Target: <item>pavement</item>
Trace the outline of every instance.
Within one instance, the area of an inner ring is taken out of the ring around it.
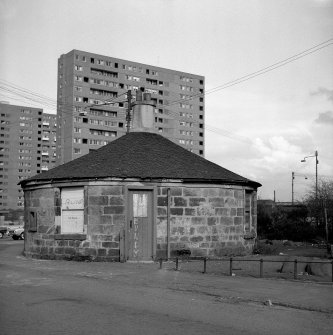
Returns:
[[[248,304],[265,305],[271,307],[278,306],[301,310],[319,312],[333,316],[333,283],[325,283],[305,281],[263,278],[221,276],[212,274],[190,273],[174,270],[173,263],[164,263],[161,270],[159,263],[111,263],[89,262],[60,261],[42,260],[25,258],[22,254],[23,246],[23,241],[0,240],[0,265],[14,265],[19,268],[35,269],[42,271],[44,277],[49,273],[61,273],[65,276],[74,276],[78,278],[90,278],[105,281],[120,279],[122,283],[139,287],[149,287],[163,290],[168,289],[174,292],[191,293],[212,298],[216,301],[233,304]]]

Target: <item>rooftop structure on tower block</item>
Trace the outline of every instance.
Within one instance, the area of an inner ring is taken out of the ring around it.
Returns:
[[[23,106],[11,105],[7,103],[0,103],[0,121],[1,125],[0,134],[0,213],[4,213],[9,209],[19,209],[24,207],[23,191],[18,184],[20,181],[47,170],[55,166],[56,156],[56,115],[43,113],[42,109]]]
[[[58,64],[58,106],[57,153],[57,164],[62,164],[86,154],[118,138],[126,133],[126,117],[127,103],[126,94],[129,89],[133,92],[142,87],[152,96],[152,100],[155,105],[154,127],[160,134],[188,150],[203,157],[204,155],[205,138],[204,133],[204,77],[202,76],[111,57],[77,50],[72,51],[59,57]]]

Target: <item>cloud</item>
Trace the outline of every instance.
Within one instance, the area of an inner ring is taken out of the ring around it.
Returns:
[[[274,173],[278,171],[289,171],[295,157],[302,157],[302,151],[300,147],[290,143],[287,139],[282,136],[274,136],[265,141],[259,138],[254,141],[254,148],[257,152],[257,156],[261,157],[252,159],[252,165],[258,169],[263,170],[269,173]]]
[[[321,87],[319,87],[317,91],[311,92],[310,95],[315,96],[319,95],[320,96],[325,96],[328,100],[333,102],[333,90],[331,90]]]
[[[320,113],[319,114],[316,120],[315,121],[316,123],[328,125],[333,125],[333,112],[329,111],[324,112]]]

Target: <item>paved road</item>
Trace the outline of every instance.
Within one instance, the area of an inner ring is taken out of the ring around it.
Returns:
[[[333,327],[333,289],[331,284],[306,283],[280,280],[258,279],[183,273],[164,269],[160,270],[157,264],[88,263],[80,262],[52,261],[26,259],[21,255],[23,241],[0,240],[0,309],[0,334],[6,335],[17,334],[96,334],[145,335],[156,334],[285,334],[331,334]]]

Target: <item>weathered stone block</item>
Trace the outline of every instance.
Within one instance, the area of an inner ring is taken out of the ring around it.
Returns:
[[[179,238],[178,236],[170,236],[170,237],[169,241],[172,242],[178,242]]]
[[[122,196],[111,196],[109,200],[109,204],[112,206],[117,205],[124,205],[124,200]]]
[[[185,208],[185,215],[190,216],[195,216],[196,214],[196,209],[194,208]]]
[[[125,225],[125,215],[121,214],[117,214],[113,215],[113,224],[118,227],[124,227]]]
[[[88,225],[87,229],[88,231],[88,236],[89,234],[92,238],[92,235],[94,235],[94,237],[98,236],[98,234],[103,234],[104,232],[104,226],[106,225],[97,224],[95,225]]]
[[[183,208],[170,208],[170,214],[173,215],[179,215],[179,216],[183,215]]]
[[[157,215],[159,216],[163,216],[167,215],[167,209],[164,207],[157,207]]]
[[[242,225],[243,223],[243,217],[236,217],[232,218],[234,219],[234,225]]]
[[[157,206],[167,206],[167,204],[168,198],[165,196],[158,196],[157,199]]]
[[[44,241],[42,240],[37,239],[33,242],[35,242],[35,245],[39,246],[43,246],[44,245]]]
[[[124,212],[125,207],[123,206],[106,206],[108,207],[104,207],[104,214],[123,214]]]
[[[110,186],[108,190],[107,189],[107,193],[102,193],[105,194],[116,195],[120,195],[124,194],[123,187],[124,186]]]
[[[40,202],[39,198],[32,198],[31,201],[32,207],[38,207],[36,208],[40,207]]]
[[[205,198],[189,198],[189,205],[190,207],[201,206],[201,205],[205,204],[206,200]]]
[[[120,251],[119,249],[112,249],[108,250],[108,256],[119,257]]]
[[[181,197],[175,197],[173,198],[174,206],[177,207],[186,207],[187,205],[187,200],[185,198]]]
[[[198,197],[202,196],[202,192],[203,193],[201,188],[184,188],[183,191],[184,196],[191,196]]]
[[[244,212],[244,209],[242,208],[237,208],[237,216],[243,216]]]
[[[218,216],[230,216],[230,208],[215,208],[215,215]]]
[[[205,188],[207,189],[203,189],[203,196],[206,197],[215,197],[219,196],[219,189],[217,188]]]
[[[225,195],[228,197],[234,197],[234,190],[230,189],[226,189],[226,191]]]
[[[102,247],[105,248],[117,248],[119,247],[119,243],[117,242],[102,242]]]
[[[48,247],[41,247],[41,254],[44,255],[48,254]]]
[[[224,206],[227,207],[237,207],[237,203],[235,199],[230,197],[226,198],[225,201]]]
[[[88,206],[88,215],[96,216],[104,214],[103,209],[105,207],[99,206]]]
[[[88,224],[91,225],[97,225],[102,223],[101,219],[101,215],[88,215]]]
[[[215,217],[208,217],[207,220],[208,227],[209,226],[215,225],[219,223],[219,218]]]
[[[201,227],[197,227],[197,233],[201,234],[203,235],[208,233],[208,227],[206,226],[199,226]]]
[[[85,253],[87,255],[96,256],[97,254],[97,250],[94,248],[86,248]]]
[[[89,196],[88,201],[89,205],[98,206],[104,206],[108,205],[108,196]]]
[[[232,217],[221,217],[220,220],[221,225],[226,226],[230,226],[234,224],[233,219]]]
[[[60,247],[67,247],[68,245],[68,240],[57,240],[56,242],[56,246],[57,245]]]
[[[97,255],[100,256],[106,256],[106,249],[98,249],[97,251]]]
[[[173,187],[175,188],[171,188],[170,191],[171,196],[182,196],[182,188],[180,187]]]
[[[100,219],[99,222],[101,224],[107,224],[112,225],[113,223],[113,215],[103,215],[98,218]],[[90,220],[89,223],[91,223]]]
[[[192,224],[197,225],[204,225],[206,221],[206,218],[202,217],[192,217],[191,220]]]
[[[230,211],[230,216],[236,216],[237,215],[237,211],[236,208],[231,208]]]
[[[191,237],[190,240],[192,242],[199,242],[203,241],[204,238],[201,236],[193,236],[195,237]]]
[[[215,210],[211,205],[205,204],[196,208],[197,214],[197,216],[206,216],[206,217],[210,216],[214,216],[215,214]]]
[[[64,253],[67,255],[75,255],[76,251],[75,248],[70,247],[66,247],[65,249],[64,247]]]
[[[214,207],[224,207],[224,198],[222,197],[216,197],[214,198],[209,198],[209,203]]]

